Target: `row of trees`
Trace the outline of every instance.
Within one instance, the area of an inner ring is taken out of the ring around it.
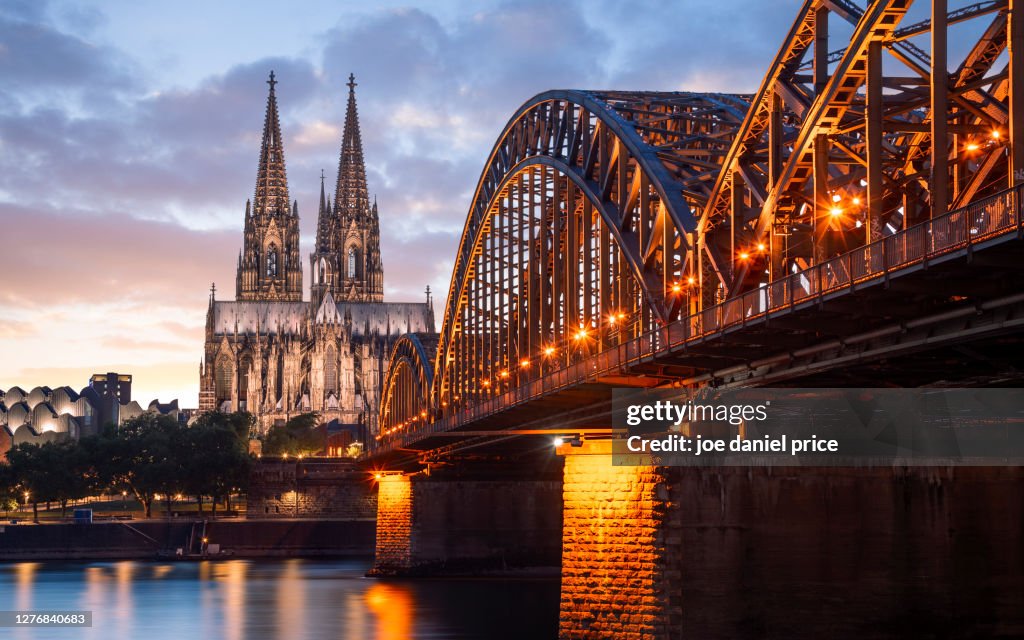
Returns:
[[[217,503],[233,493],[245,490],[252,460],[248,452],[249,433],[255,423],[255,417],[246,412],[230,413],[210,412],[200,416],[192,426],[184,427],[173,417],[147,413],[124,422],[120,427],[108,426],[100,434],[75,441],[63,440],[40,445],[23,443],[8,451],[8,465],[0,465],[0,501],[27,493],[37,520],[39,502],[58,502],[64,515],[69,501],[104,493],[131,492],[144,508],[146,517],[150,517],[155,494],[182,494],[195,497],[202,513],[204,497],[210,497],[214,515]]]

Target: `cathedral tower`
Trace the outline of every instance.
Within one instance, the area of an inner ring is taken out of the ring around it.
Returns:
[[[290,202],[278,111],[275,92],[276,80],[272,71],[268,82],[269,90],[254,200],[246,203],[244,230],[244,246],[238,260],[236,283],[236,298],[240,301],[302,301],[302,272],[299,255],[299,222],[297,203]]]
[[[318,302],[329,291],[337,302],[381,302],[383,298],[383,272],[380,251],[379,218],[376,202],[370,205],[356,103],[354,75],[350,75],[348,99],[333,208],[321,188],[321,208],[318,226],[316,251],[310,256],[314,283],[312,289],[313,303]]]

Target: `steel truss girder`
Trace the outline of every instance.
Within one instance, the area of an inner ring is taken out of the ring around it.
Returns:
[[[552,91],[537,96],[523,105],[512,117],[493,148],[477,186],[456,258],[435,367],[435,401],[447,392],[446,371],[456,365],[455,342],[461,327],[460,308],[468,302],[467,284],[474,276],[475,262],[481,258],[482,241],[490,235],[508,235],[509,229],[492,230],[496,209],[525,171],[542,166],[552,169],[552,175],[568,177],[597,214],[618,249],[655,322],[664,323],[679,314],[679,296],[671,294],[672,284],[680,278],[697,224],[695,211],[701,211],[711,192],[716,171],[748,106],[747,97],[727,94]],[[528,228],[519,224],[511,231],[521,234],[544,222],[533,220]],[[492,260],[509,261],[508,255],[495,255]]]
[[[850,190],[871,173],[871,204],[865,196],[861,223],[875,238],[932,214],[930,158],[949,154],[950,197],[938,207],[947,210],[1004,188],[1006,134],[998,144],[971,142],[995,128],[1007,134],[1009,75],[992,67],[1006,49],[1008,0],[991,0],[952,10],[939,26],[984,18],[991,22],[949,79],[947,98],[945,151],[932,150],[930,54],[913,45],[910,39],[931,32],[931,20],[901,28],[898,24],[913,0],[870,2],[866,11],[846,1],[804,1],[796,20],[759,89],[727,155],[699,224],[698,239],[704,242],[701,254],[729,297],[742,292],[794,268],[802,269],[825,257],[841,231],[843,245],[832,252],[849,249],[864,241],[864,231],[854,232],[825,217],[832,203],[822,198]],[[876,65],[874,112],[868,108],[869,50],[873,41],[910,71],[901,78],[892,65]],[[830,11],[856,26],[849,46],[837,52],[827,52],[827,18]],[[961,157],[966,144],[975,151],[968,160]],[[806,241],[792,231],[814,230]],[[746,249],[755,246],[768,248],[756,254]],[[814,78],[807,78],[806,69],[815,69]],[[876,132],[865,136],[869,122]],[[816,154],[815,142],[825,146]],[[868,137],[878,146],[869,149]]]

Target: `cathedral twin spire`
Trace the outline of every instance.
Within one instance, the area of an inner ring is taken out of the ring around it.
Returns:
[[[246,204],[243,249],[238,262],[236,281],[236,299],[244,300],[302,301],[302,270],[299,255],[299,223],[297,203],[290,201],[289,196],[281,131],[275,88],[277,82],[272,71],[268,83],[269,89],[254,199]]]
[[[370,204],[355,94],[356,81],[351,73],[347,85],[349,90],[333,207],[324,191],[324,175],[321,176],[321,206],[318,219],[317,245],[310,257],[313,277],[311,290],[313,302],[317,305],[329,292],[335,301],[364,301],[379,302],[383,300],[383,275],[379,244],[379,221],[376,203]]]
[[[322,172],[315,251],[310,255],[313,281],[311,288],[312,300],[316,306],[328,292],[337,301],[383,301],[383,277],[379,245],[379,224],[376,202],[370,205],[355,95],[355,78],[350,74],[348,99],[333,207],[325,189],[325,177]],[[244,247],[239,259],[235,298],[242,300],[302,301],[302,292],[297,203],[290,204],[280,123],[275,90],[277,82],[272,71],[268,83],[269,89],[254,200],[246,205]]]
[[[275,90],[277,82],[273,70],[268,81],[269,89],[256,185],[253,212],[258,215],[288,213],[290,206],[282,137]]]
[[[349,89],[336,189],[334,214],[344,219],[353,219],[370,212],[367,184],[356,101],[354,75],[350,74],[348,85]]]

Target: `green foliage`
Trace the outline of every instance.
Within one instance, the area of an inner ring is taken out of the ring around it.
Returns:
[[[46,442],[40,445],[36,444],[22,443],[11,449],[7,454],[10,465],[10,470],[22,491],[27,491],[32,504],[55,501],[61,505],[62,511],[66,509],[68,501],[82,498],[88,495],[95,485],[91,462],[74,441],[66,439],[53,442]]]
[[[311,455],[320,452],[323,448],[323,437],[315,431],[319,418],[316,413],[304,413],[289,420],[283,425],[270,427],[263,443],[263,453],[267,455]]]
[[[17,508],[17,493],[18,485],[17,480],[10,465],[0,461],[0,510],[7,512]]]
[[[182,492],[199,497],[207,494],[217,500],[246,488],[251,461],[247,448],[249,431],[255,423],[254,416],[244,412],[229,414],[204,414],[191,428],[182,426],[175,418],[148,412],[124,422],[120,427],[107,426],[100,434],[75,442],[68,440],[40,445],[22,444],[8,452],[9,466],[0,464],[0,494],[2,499],[6,485],[29,493],[33,502],[58,501],[64,507],[68,501],[103,491],[131,491],[143,506],[149,518],[155,494],[173,495]]]
[[[246,490],[252,460],[247,451],[247,438],[241,439],[242,432],[230,425],[208,422],[203,424],[198,423],[184,432],[177,444],[179,448],[178,458],[183,461],[183,488],[190,495],[210,495],[214,503],[233,492]]]
[[[235,432],[240,441],[247,443],[256,424],[256,417],[251,413],[244,411],[229,413],[217,411],[208,411],[199,415],[193,424],[193,428],[200,427],[217,426],[226,428]]]

